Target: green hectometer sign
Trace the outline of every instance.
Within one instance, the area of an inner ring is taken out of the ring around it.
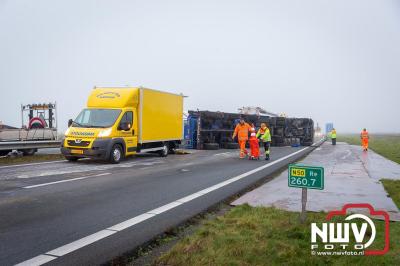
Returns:
[[[307,166],[301,165],[291,164],[289,165],[288,178],[288,187],[293,187],[315,189],[324,190],[324,168],[320,167]]]

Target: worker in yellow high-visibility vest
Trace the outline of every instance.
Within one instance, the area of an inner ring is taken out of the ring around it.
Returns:
[[[331,132],[331,137],[332,145],[336,145],[336,141],[337,135],[335,128],[333,128]]]
[[[271,134],[267,124],[265,123],[261,123],[261,127],[258,131],[256,135],[257,139],[260,139],[264,147],[265,156],[265,160],[269,160],[270,158],[270,150],[271,138]]]

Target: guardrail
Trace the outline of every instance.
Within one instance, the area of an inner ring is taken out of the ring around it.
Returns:
[[[58,140],[41,140],[39,141],[16,141],[4,142],[0,142],[0,150],[11,150],[26,149],[30,149],[51,148],[56,148],[60,147],[62,141]]]

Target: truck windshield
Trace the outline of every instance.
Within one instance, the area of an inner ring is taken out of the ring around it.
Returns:
[[[121,112],[121,110],[115,109],[83,109],[76,119],[74,121],[72,125],[72,126],[77,127],[82,127],[89,128],[98,127],[102,128],[111,127],[115,122]]]

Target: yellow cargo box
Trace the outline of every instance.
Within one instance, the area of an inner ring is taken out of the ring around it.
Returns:
[[[95,87],[89,97],[87,103],[87,107],[92,108],[100,107],[105,108],[124,108],[135,107],[138,105],[139,97],[139,88],[99,88]]]
[[[140,89],[139,112],[140,115],[139,120],[139,143],[159,141],[179,140],[183,139],[183,96],[149,89],[144,89]]]

